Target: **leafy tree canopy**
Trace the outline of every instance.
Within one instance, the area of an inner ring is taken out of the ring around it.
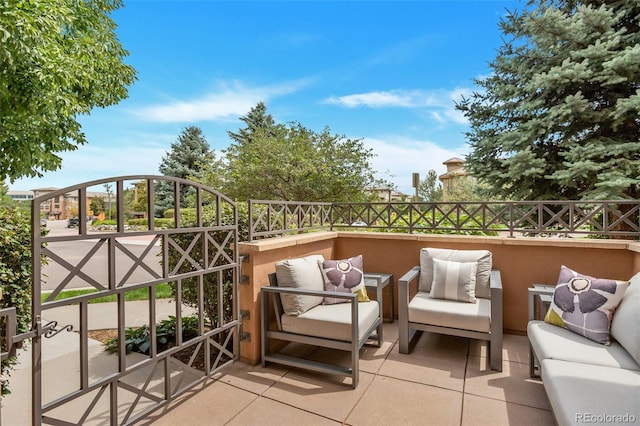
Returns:
[[[55,170],[61,167],[61,159],[56,153],[73,150],[87,141],[76,118],[81,114],[87,114],[95,107],[107,107],[127,97],[127,88],[135,79],[135,69],[123,63],[123,58],[128,55],[117,39],[114,31],[116,26],[108,15],[123,5],[122,0],[95,0],[73,1],[66,0],[32,1],[0,1],[0,114],[2,121],[0,128],[0,179],[8,178],[12,181],[23,176],[41,176],[42,172]]]
[[[374,155],[372,150],[366,148],[362,141],[332,134],[328,127],[318,134],[296,122],[285,124],[274,124],[271,116],[266,114],[266,107],[261,102],[245,117],[241,118],[248,126],[237,133],[228,132],[234,141],[225,151],[222,161],[211,163],[207,175],[203,180],[206,184],[221,188],[222,192],[237,200],[258,199],[270,199],[304,201],[355,201],[368,199],[367,189],[384,184],[376,179],[370,161]]]
[[[435,170],[429,170],[426,176],[420,183],[418,189],[418,194],[421,201],[434,202],[441,201],[443,192],[442,190],[442,186],[439,181],[438,176]]]
[[[492,194],[506,198],[527,199],[603,199],[640,197],[640,3],[621,0],[532,0],[522,13],[513,12],[500,23],[506,40],[490,65],[493,71],[490,76],[475,81],[482,89],[457,105],[470,121],[471,131],[466,134],[473,148],[465,167],[474,176],[491,187]]]

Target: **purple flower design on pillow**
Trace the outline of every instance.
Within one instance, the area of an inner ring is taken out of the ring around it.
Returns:
[[[561,321],[561,324],[557,324],[597,342],[605,344],[609,343],[609,333],[611,317],[622,296],[626,287],[615,280],[594,278],[589,276],[582,275],[562,265],[556,288],[554,292],[553,301],[550,311],[554,311]],[[554,323],[551,316],[548,320]]]
[[[335,261],[335,265],[332,265],[325,270],[327,277],[333,285],[351,290],[361,285],[363,272],[352,263],[351,259]],[[329,262],[325,262],[326,266]]]
[[[566,313],[573,313],[575,309],[574,299],[577,294],[579,303],[578,306],[581,313],[589,313],[596,310],[607,302],[607,298],[593,290],[592,280],[584,276],[578,276],[570,279],[567,283],[558,285],[554,293],[554,302],[560,309]],[[598,286],[598,290],[610,293],[615,294],[617,286],[615,282],[605,282]]]

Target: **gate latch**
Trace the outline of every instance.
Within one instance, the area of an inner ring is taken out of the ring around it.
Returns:
[[[73,330],[73,325],[67,325],[58,329],[58,321],[50,321],[43,325],[40,316],[36,317],[35,326],[29,331],[25,333],[17,334],[17,316],[15,306],[10,308],[0,309],[0,318],[5,316],[5,336],[3,336],[4,343],[2,347],[1,358],[3,361],[16,355],[16,350],[22,347],[22,342],[28,339],[44,337],[49,338],[54,336],[65,330],[69,332]]]

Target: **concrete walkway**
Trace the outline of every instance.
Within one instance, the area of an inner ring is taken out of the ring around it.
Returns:
[[[360,385],[353,390],[346,379],[272,365],[263,368],[238,362],[211,380],[182,395],[165,408],[158,410],[139,424],[156,426],[263,425],[413,425],[490,426],[511,425],[550,426],[554,424],[549,402],[541,382],[530,378],[528,372],[529,347],[526,336],[505,335],[503,351],[503,372],[489,370],[486,343],[461,338],[423,333],[410,355],[398,353],[397,323],[385,324],[385,341],[381,348],[365,347],[360,352]],[[334,350],[301,346],[293,346],[290,351],[317,360],[330,360],[347,365],[349,354]],[[5,414],[3,407],[3,426],[28,425],[29,419]],[[28,402],[20,400],[30,395],[30,389],[16,390],[17,400],[28,413]],[[108,424],[106,416],[99,417],[83,424]],[[59,376],[56,384],[72,382],[72,378]],[[97,345],[104,359],[108,359]],[[97,414],[105,414],[101,408]]]
[[[77,305],[56,308],[44,312],[43,323],[55,320],[60,328],[72,324],[74,332],[63,331],[52,338],[42,338],[42,384],[44,401],[52,401],[77,389],[80,379],[79,335],[76,331],[79,327],[79,309]],[[9,379],[11,394],[2,399],[2,408],[0,412],[0,426],[19,426],[31,424],[31,398],[32,354],[29,346],[18,352],[18,362]],[[117,372],[117,357],[105,351],[102,343],[89,338],[89,380],[96,380]],[[117,327],[117,303],[89,304],[89,330],[113,329]],[[130,301],[125,304],[126,327],[138,327],[149,323],[149,301]],[[172,299],[156,300],[156,313],[158,321],[176,315],[176,305]],[[134,381],[152,375],[153,377],[149,384],[149,390],[162,385],[161,371],[153,372],[148,367],[125,379]],[[195,372],[177,361],[172,360],[172,376],[182,376],[181,379],[191,381],[200,372]],[[85,422],[84,424],[101,424],[108,412],[108,402],[104,397],[94,409],[93,413],[103,413],[95,417],[97,422]],[[144,355],[133,353],[127,356],[127,366],[148,359]],[[119,398],[119,406],[126,407],[135,397],[132,393]],[[193,308],[182,307],[182,316],[190,316],[195,312]],[[73,409],[67,405],[67,410]]]

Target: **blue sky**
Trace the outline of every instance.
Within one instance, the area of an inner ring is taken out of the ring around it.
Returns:
[[[45,187],[63,187],[104,177],[139,174],[157,174],[161,159],[184,128],[191,125],[200,127],[212,149],[219,151],[231,144],[227,133],[245,126],[239,119],[261,100],[277,122],[297,122],[317,132],[328,126],[333,133],[361,139],[377,155],[372,166],[404,192],[412,194],[411,174],[418,171],[422,177],[432,168],[440,175],[446,170],[442,162],[454,156],[462,157],[470,151],[463,133],[469,128],[463,116],[454,109],[454,101],[474,90],[473,79],[490,73],[489,64],[502,42],[498,23],[508,10],[523,9],[524,2],[503,0],[393,1],[191,1],[125,0],[125,6],[113,14],[121,44],[131,53],[125,61],[136,69],[138,79],[129,89],[129,97],[117,105],[97,110],[79,119],[89,143],[72,152],[62,154],[64,168],[36,179],[21,179],[8,186],[16,191]]]

